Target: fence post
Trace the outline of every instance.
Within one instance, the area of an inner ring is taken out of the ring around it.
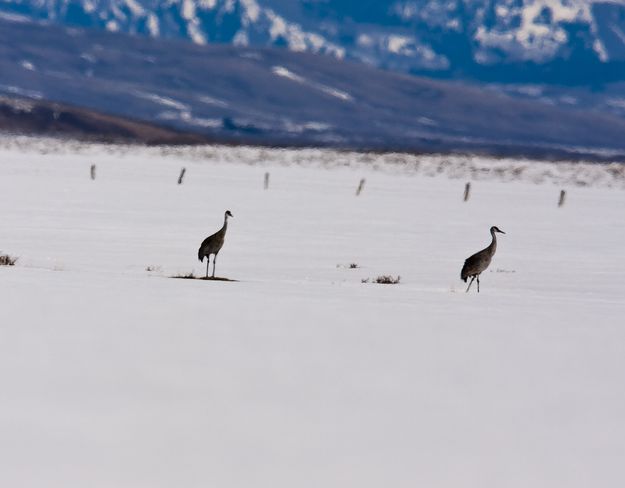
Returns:
[[[359,183],[356,193],[356,197],[357,195],[358,197],[364,188],[365,184],[366,181],[365,178],[362,178]]]
[[[469,183],[468,181],[465,186],[464,195],[464,202],[468,201],[470,197],[471,185],[470,181]]]

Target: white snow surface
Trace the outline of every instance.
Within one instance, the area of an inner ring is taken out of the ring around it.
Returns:
[[[0,486],[49,488],[340,487],[621,487],[625,481],[622,464],[625,454],[625,255],[623,166],[557,164],[462,157],[370,155],[315,150],[299,151],[216,147],[180,149],[91,146],[7,137],[0,139],[0,251],[20,258],[15,267],[0,267],[0,433]],[[205,271],[195,257],[201,240],[221,226],[226,208],[233,212],[216,273],[239,282],[215,282],[169,279],[174,274]],[[465,293],[459,274],[464,258],[488,244],[491,224],[505,231],[490,269],[481,276],[481,292]],[[401,275],[398,285],[362,284],[361,280],[384,274]],[[472,199],[462,202],[464,182],[473,179]],[[556,207],[560,188],[567,189],[566,205]],[[354,196],[360,178],[367,178],[363,193]],[[97,180],[89,180],[89,165],[97,164]],[[182,185],[175,184],[182,166],[188,170]],[[270,190],[263,191],[262,180],[270,172]]]

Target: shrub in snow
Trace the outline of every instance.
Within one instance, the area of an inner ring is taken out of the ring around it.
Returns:
[[[0,255],[0,266],[12,266],[16,263],[18,258],[13,257],[8,255]]]
[[[361,280],[362,283],[367,283],[388,284],[397,284],[400,282],[400,278],[399,274],[396,279],[391,275],[381,275],[374,279],[369,279],[369,278]]]

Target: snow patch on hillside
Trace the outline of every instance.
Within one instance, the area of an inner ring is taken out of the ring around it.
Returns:
[[[31,61],[27,60],[23,60],[19,63],[22,68],[29,71],[36,71],[36,69],[34,65]]]
[[[244,23],[254,23],[258,21],[260,17],[261,13],[261,9],[258,3],[254,0],[240,0],[241,4],[244,8],[245,15],[244,18]]]
[[[272,42],[283,41],[287,43],[289,49],[296,52],[309,51],[316,53],[325,53],[342,60],[345,56],[345,49],[333,43],[327,41],[322,35],[312,32],[305,32],[299,24],[291,23],[270,9],[268,9],[264,12],[270,26],[268,31]]]
[[[186,104],[182,103],[171,98],[155,94],[143,92],[136,91],[135,95],[141,98],[152,101],[158,104],[163,105],[177,109],[183,111],[188,111],[190,107]]]
[[[124,0],[125,5],[126,5],[132,14],[136,17],[143,16],[146,12],[145,10],[140,3],[136,0]],[[94,9],[95,9],[95,6],[90,7]],[[88,7],[86,10],[89,11]]]
[[[362,33],[356,37],[356,44],[358,47],[368,51],[372,50],[378,53],[387,53],[398,57],[409,58],[419,61],[420,65],[429,69],[447,69],[450,64],[448,59],[444,56],[440,55],[428,44],[412,36]],[[370,56],[365,56],[365,60],[370,60]]]
[[[222,100],[206,95],[202,95],[198,97],[199,101],[208,105],[210,105],[225,108],[229,106],[228,103]]]
[[[274,66],[272,69],[273,73],[279,76],[295,81],[299,83],[306,83],[306,79],[294,73],[286,68],[279,66]]]
[[[13,13],[5,12],[0,11],[0,19],[11,22],[20,23],[27,23],[32,22],[32,19],[26,16]]]
[[[308,80],[296,74],[284,67],[280,66],[274,66],[271,71],[278,76],[283,77],[298,83],[310,86],[311,87],[329,95],[345,101],[352,101],[353,97],[345,91],[328,86],[323,84]]]
[[[152,37],[159,37],[160,33],[160,26],[158,18],[155,14],[151,13],[150,13],[147,18],[147,24],[149,32]]]
[[[0,96],[0,104],[11,107],[14,111],[25,113],[30,113],[34,107],[34,103],[26,99],[17,98]]]
[[[3,92],[9,94],[20,95],[28,98],[37,99],[42,99],[44,95],[40,92],[35,90],[30,90],[21,88],[16,86],[0,84],[0,93]]]

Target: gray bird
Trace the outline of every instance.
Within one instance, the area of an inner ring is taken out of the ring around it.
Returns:
[[[489,229],[492,236],[491,244],[486,248],[474,254],[465,260],[461,273],[461,278],[465,283],[470,276],[471,280],[468,286],[466,292],[468,292],[473,281],[477,278],[477,290],[479,294],[479,275],[488,268],[495,253],[497,246],[496,233],[506,234],[497,227],[494,226]]]
[[[215,268],[217,255],[224,243],[224,241],[228,223],[228,217],[234,217],[228,209],[224,216],[224,223],[222,227],[219,231],[205,239],[198,250],[198,258],[201,263],[205,257],[207,258],[206,277],[207,279],[211,253],[213,256],[213,270],[212,277],[215,278]]]

